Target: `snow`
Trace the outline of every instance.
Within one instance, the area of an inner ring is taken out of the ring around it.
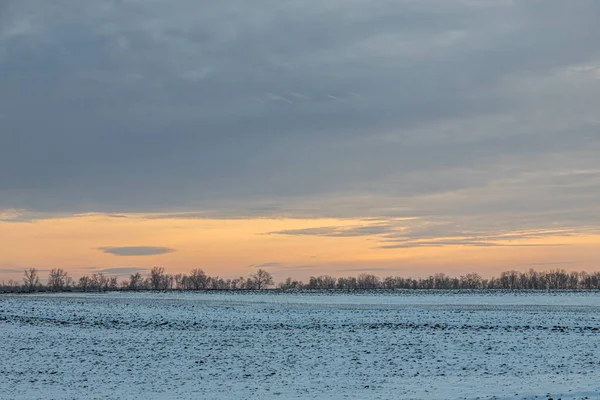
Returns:
[[[456,292],[400,291],[352,294],[342,293],[150,293],[0,295],[0,399],[189,399],[193,398],[214,399],[529,399],[600,399],[600,292]]]

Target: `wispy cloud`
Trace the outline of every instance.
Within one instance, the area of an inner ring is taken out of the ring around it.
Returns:
[[[24,273],[24,271],[30,269],[28,268],[0,268],[0,273],[8,273],[12,274],[17,273]],[[42,272],[47,272],[50,270],[46,269],[42,269],[36,268],[37,273]]]
[[[99,247],[98,250],[102,251],[108,254],[125,257],[130,256],[149,256],[160,255],[174,252],[177,250],[166,247],[148,246],[128,246],[126,247]]]
[[[438,225],[430,224],[424,227],[413,227],[402,232],[398,232],[385,235],[379,242],[386,243],[379,247],[385,249],[417,248],[422,247],[466,246],[479,247],[527,247],[550,246],[565,246],[559,243],[548,244],[532,242],[538,239],[568,237],[575,236],[586,233],[584,229],[580,231],[573,229],[524,230],[520,231],[502,231],[494,232],[482,230],[460,230],[452,224],[443,223]]]
[[[38,220],[57,218],[69,216],[71,215],[68,213],[62,212],[58,213],[54,212],[39,212],[22,209],[2,209],[0,204],[0,222],[11,223],[27,223],[34,222]]]
[[[312,236],[335,237],[354,237],[379,235],[390,232],[398,228],[392,225],[366,225],[364,226],[342,227],[331,226],[301,229],[285,230],[270,232],[267,234],[274,235]]]
[[[382,268],[378,267],[374,268],[364,267],[366,268],[355,268],[341,269],[336,271],[345,272],[393,272],[397,271],[396,269],[392,268]]]
[[[287,266],[284,268],[282,268],[282,270],[291,271],[296,271],[313,269],[317,268],[315,265],[307,264],[303,265],[293,265]]]
[[[574,261],[561,261],[557,262],[541,262],[524,264],[527,266],[544,266],[561,265],[565,265],[574,264]]]
[[[265,262],[267,263],[256,264],[252,264],[247,266],[247,268],[261,269],[261,268],[265,269],[272,268],[277,268],[282,267],[283,264],[276,262]]]
[[[269,269],[274,272],[295,271],[307,270],[315,268],[315,265],[308,265],[310,264],[302,265],[297,265],[275,262],[266,262],[268,263],[256,264],[252,264],[247,266],[247,268],[260,269],[258,268]]]
[[[113,268],[97,269],[93,269],[94,274],[95,273],[102,273],[110,275],[124,275],[133,274],[137,272],[145,272],[149,270],[147,268],[127,267],[121,267],[119,268]]]
[[[2,268],[1,270],[0,268],[0,273],[23,273],[25,270],[25,268],[20,269],[16,268]]]
[[[283,230],[267,233],[272,235],[312,236],[344,238],[370,236],[381,245],[376,247],[383,249],[398,249],[407,248],[459,246],[484,247],[525,247],[548,246],[547,244],[534,243],[533,241],[538,239],[576,236],[589,232],[586,228],[576,229],[572,228],[537,230],[523,230],[509,231],[502,229],[495,231],[483,229],[473,229],[474,227],[460,227],[453,223],[423,219],[415,219],[389,220],[381,224],[382,218],[377,218],[378,224],[369,224],[358,226],[327,226],[301,229]],[[551,246],[560,246],[563,244],[556,243]]]
[[[513,244],[477,241],[462,240],[459,239],[455,240],[447,240],[425,241],[411,241],[388,245],[378,246],[382,249],[393,249],[429,247],[463,246],[482,247],[546,247],[565,246],[565,244],[538,244],[534,243],[526,244]]]

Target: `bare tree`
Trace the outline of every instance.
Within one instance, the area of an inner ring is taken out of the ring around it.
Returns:
[[[139,290],[143,279],[142,275],[138,272],[135,273],[130,275],[129,280],[126,284],[127,288],[131,290]]]
[[[67,274],[63,269],[58,268],[50,270],[48,280],[48,286],[54,291],[61,291],[64,289],[66,282]]]
[[[337,279],[333,277],[327,275],[323,275],[318,277],[311,276],[309,279],[308,288],[311,289],[335,289],[336,287]]]
[[[235,278],[231,280],[230,288],[233,290],[244,289],[245,278],[243,277],[239,277],[241,278]]]
[[[108,285],[108,289],[112,291],[117,290],[118,286],[118,277],[116,276],[111,276],[109,279]]]
[[[152,289],[156,290],[160,290],[162,286],[165,273],[164,274],[164,269],[165,268],[156,266],[152,268],[150,277],[151,281]]]
[[[302,288],[303,285],[301,281],[294,280],[293,278],[289,277],[283,282],[282,282],[278,285],[279,289],[285,290]]]
[[[99,291],[104,291],[108,290],[109,284],[109,278],[102,273],[103,272],[99,272],[92,275],[90,287],[91,289]]]
[[[174,283],[174,276],[170,274],[166,274],[164,279],[163,282],[163,290],[168,290],[173,289]]]
[[[463,288],[470,289],[479,289],[485,286],[484,284],[484,280],[478,274],[474,273],[470,273],[462,276],[459,278],[461,283],[461,287]],[[517,280],[517,278],[515,278],[515,283]]]
[[[254,281],[253,277],[249,277],[247,278],[246,278],[244,283],[243,284],[243,288],[247,290],[253,290],[257,289],[255,279]]]
[[[37,270],[34,268],[28,268],[30,269],[24,271],[24,276],[23,280],[28,291],[33,292],[31,291],[35,291],[38,286],[39,286],[40,282]]]
[[[209,289],[218,290],[222,290],[227,289],[229,285],[226,280],[218,276],[214,277],[210,277],[208,287]]]
[[[357,281],[356,277],[349,277],[345,278],[339,278],[337,282],[337,286],[335,286],[339,289],[346,289],[353,290],[357,289],[358,284]]]
[[[206,289],[208,282],[208,277],[205,272],[201,269],[195,269],[191,271],[191,272],[188,278],[189,289],[193,290],[197,290]]]
[[[151,277],[149,276],[142,281],[140,285],[142,289],[149,290],[153,289]]]
[[[12,292],[19,289],[19,282],[16,280],[11,279],[6,282],[4,280],[0,286],[1,291],[2,290],[8,290]]]
[[[184,274],[179,273],[179,274],[174,275],[174,281],[175,289],[180,290],[184,288],[183,282],[184,280]]]
[[[257,290],[261,290],[266,288],[271,285],[273,285],[274,281],[270,273],[262,269],[258,269],[256,273],[251,276],[254,283],[254,288]]]
[[[151,286],[153,290],[167,290],[172,288],[174,279],[172,275],[166,275],[163,267],[156,266],[152,268],[151,272],[150,279]]]
[[[79,289],[84,292],[88,291],[90,288],[92,284],[92,278],[91,278],[88,276],[83,276],[79,278],[78,285]]]
[[[358,284],[358,288],[363,289],[374,289],[378,287],[379,285],[379,278],[374,275],[365,273],[363,273],[358,276],[357,282]]]

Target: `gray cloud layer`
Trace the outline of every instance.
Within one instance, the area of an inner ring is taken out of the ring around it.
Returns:
[[[78,0],[4,0],[0,6],[0,209],[24,209],[39,213],[72,212],[190,211],[189,217],[291,216],[394,217],[415,215],[439,222],[433,225],[447,228],[448,219],[479,233],[520,228],[566,226],[577,228],[600,226],[600,137],[599,130],[600,86],[599,3],[592,0],[570,2],[454,1],[306,1],[246,0],[205,1],[131,0],[82,2]],[[329,236],[384,234],[384,226],[346,231],[329,231]],[[4,220],[19,220],[6,210]]]

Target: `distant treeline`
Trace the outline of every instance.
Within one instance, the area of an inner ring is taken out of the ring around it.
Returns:
[[[154,267],[146,277],[138,272],[119,282],[117,276],[110,276],[100,272],[74,280],[63,269],[53,269],[49,272],[46,284],[42,284],[38,271],[32,268],[25,271],[22,282],[12,280],[2,283],[0,290],[14,292],[52,291],[58,292],[67,291],[95,292],[125,290],[261,290],[271,288],[282,290],[337,290],[392,289],[493,289],[516,290],[583,290],[600,289],[600,272],[568,272],[564,270],[536,271],[531,269],[527,272],[512,271],[502,272],[500,276],[487,279],[476,273],[453,277],[440,273],[423,278],[407,278],[396,276],[389,276],[382,279],[372,274],[364,273],[357,276],[335,278],[328,275],[311,277],[307,283],[290,278],[276,285],[270,273],[261,269],[247,277],[228,279],[207,275],[202,269],[194,269],[188,274],[167,274],[163,267]]]
[[[310,277],[309,282],[305,283],[288,278],[277,286],[282,289],[364,289],[440,289],[444,290],[463,289],[493,289],[516,290],[579,290],[600,289],[600,272],[589,273],[585,272],[568,272],[564,270],[536,271],[531,268],[528,272],[510,271],[502,272],[500,276],[487,279],[476,273],[472,273],[453,278],[443,273],[439,273],[423,278],[408,278],[397,276],[389,276],[382,279],[372,274],[363,273],[356,277],[347,277],[337,278],[329,276]]]
[[[96,292],[124,290],[261,290],[273,287],[274,283],[272,276],[265,270],[260,269],[250,276],[231,279],[226,279],[216,276],[208,276],[202,269],[194,269],[188,274],[167,274],[163,267],[155,267],[145,276],[138,272],[132,274],[126,279],[119,282],[118,277],[99,272],[81,277],[76,281],[65,271],[59,268],[50,270],[47,277],[47,283],[42,282],[38,271],[33,268],[25,270],[22,282],[13,280],[1,281],[0,290],[13,292],[18,291],[32,292],[37,291],[49,291],[62,292],[67,291]]]

